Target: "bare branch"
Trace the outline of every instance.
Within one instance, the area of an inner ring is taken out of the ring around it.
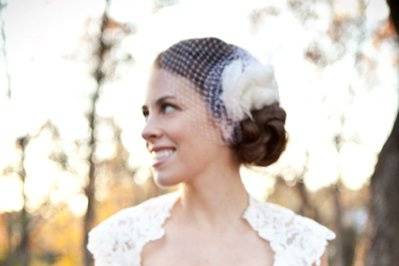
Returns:
[[[6,94],[9,99],[11,98],[11,79],[9,71],[8,63],[8,59],[6,45],[7,44],[5,30],[5,23],[3,17],[3,13],[7,6],[7,4],[5,0],[4,1],[0,0],[0,25],[1,23],[0,33],[2,42],[1,49],[1,53],[4,61],[6,74],[5,72],[5,74],[7,83],[7,90]]]

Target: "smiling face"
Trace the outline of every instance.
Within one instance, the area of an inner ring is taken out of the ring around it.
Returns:
[[[164,70],[155,68],[151,77],[146,99],[146,103],[143,107],[143,113],[146,119],[146,125],[142,132],[142,137],[145,139],[147,146],[153,157],[153,167],[155,171],[154,176],[156,184],[162,187],[171,186],[188,181],[214,165],[220,163],[223,158],[222,154],[226,154],[226,150],[229,150],[222,140],[219,129],[213,121],[205,103],[193,87],[193,85],[183,78],[172,74]]]

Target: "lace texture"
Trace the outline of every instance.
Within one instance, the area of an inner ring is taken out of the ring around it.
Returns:
[[[87,247],[94,257],[96,266],[141,266],[141,252],[145,244],[163,237],[165,233],[163,226],[167,219],[171,214],[171,210],[179,197],[179,192],[176,191],[150,199],[134,207],[124,209],[115,214],[91,230],[89,234],[89,241]],[[268,241],[275,254],[274,259],[274,266],[305,266],[318,265],[327,245],[327,240],[335,239],[335,234],[324,226],[308,218],[296,214],[290,210],[275,204],[260,202],[249,195],[249,204],[242,216],[263,240]]]
[[[178,197],[177,192],[173,192],[150,199],[134,207],[123,209],[100,224],[91,230],[89,234],[89,239],[87,247],[94,257],[96,266],[140,266],[141,262],[141,251],[146,243],[161,238],[165,233],[163,225],[166,220],[170,215],[171,210]]]
[[[296,214],[292,211],[276,204],[259,202],[250,196],[250,204],[243,216],[260,237],[269,242],[275,254],[274,259],[274,266],[303,266],[320,265],[320,259],[326,248],[327,244],[327,240],[331,240],[335,238],[335,234],[327,228],[311,219]]]

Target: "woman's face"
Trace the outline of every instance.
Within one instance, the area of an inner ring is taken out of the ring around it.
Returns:
[[[152,166],[155,171],[154,175],[155,181],[160,187],[172,186],[189,180],[220,160],[220,149],[226,149],[226,145],[224,145],[218,128],[212,119],[208,111],[205,103],[186,79],[172,74],[164,70],[155,69],[152,74],[150,81],[145,104],[143,107],[143,113],[146,119],[146,125],[142,131],[142,137],[146,140],[146,145],[153,158]]]

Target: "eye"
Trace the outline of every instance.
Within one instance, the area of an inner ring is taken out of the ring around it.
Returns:
[[[147,118],[149,114],[149,112],[147,108],[143,108],[142,111],[142,115],[143,113],[144,118]]]
[[[174,111],[178,108],[177,107],[171,104],[167,103],[163,103],[160,107],[160,110],[161,112],[166,114]]]

